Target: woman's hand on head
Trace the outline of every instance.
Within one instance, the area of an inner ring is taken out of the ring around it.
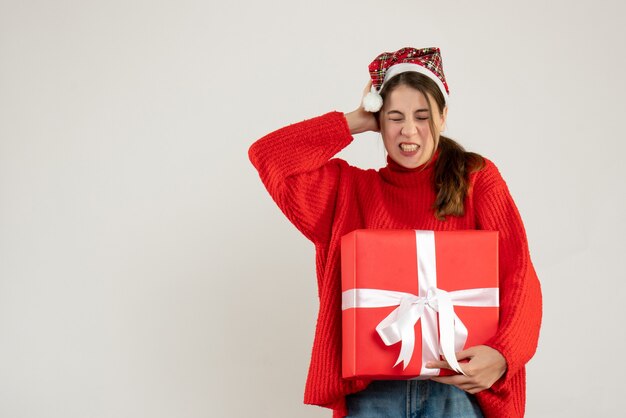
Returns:
[[[380,131],[378,123],[373,113],[365,111],[362,104],[363,97],[369,93],[373,82],[370,80],[364,89],[359,106],[356,110],[345,114],[345,116],[349,126],[351,134],[356,134],[369,131],[379,132]]]
[[[450,376],[444,376],[432,377],[431,380],[441,383],[453,385],[469,393],[474,394],[491,387],[505,372],[507,368],[506,360],[500,352],[488,346],[482,345],[478,345],[457,353],[457,360],[461,360],[470,359],[468,363],[460,363],[461,367],[466,375],[461,374]],[[431,361],[426,364],[427,368],[450,368],[448,361]]]

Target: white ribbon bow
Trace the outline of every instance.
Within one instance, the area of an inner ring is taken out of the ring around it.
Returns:
[[[440,372],[436,369],[428,369],[424,366],[428,360],[438,360],[440,353],[447,360],[451,368],[460,374],[465,374],[456,358],[456,352],[462,350],[467,339],[468,331],[454,311],[454,306],[498,307],[499,288],[484,288],[447,291],[437,288],[434,231],[416,231],[418,272],[419,278],[418,284],[419,294],[385,290],[360,288],[347,290],[342,293],[342,309],[397,306],[390,314],[379,323],[376,329],[383,342],[388,346],[401,342],[400,353],[394,367],[403,362],[403,369],[407,367],[413,354],[415,343],[415,325],[421,318],[422,336],[422,361],[421,376],[436,375]]]

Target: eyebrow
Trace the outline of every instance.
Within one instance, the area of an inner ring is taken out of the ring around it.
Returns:
[[[403,113],[397,110],[392,110],[387,112],[388,115],[393,113],[397,113],[403,115]],[[428,109],[419,109],[414,113],[428,112]]]

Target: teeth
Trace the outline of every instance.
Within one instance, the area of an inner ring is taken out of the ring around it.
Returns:
[[[419,147],[419,145],[415,144],[407,144],[403,143],[399,145],[401,149],[406,152],[411,152],[416,151]]]

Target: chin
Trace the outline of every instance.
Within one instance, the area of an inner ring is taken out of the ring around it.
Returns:
[[[421,156],[417,156],[409,157],[403,155],[399,155],[394,158],[397,163],[402,166],[409,169],[416,168],[425,163],[425,159],[422,163],[421,158]]]

